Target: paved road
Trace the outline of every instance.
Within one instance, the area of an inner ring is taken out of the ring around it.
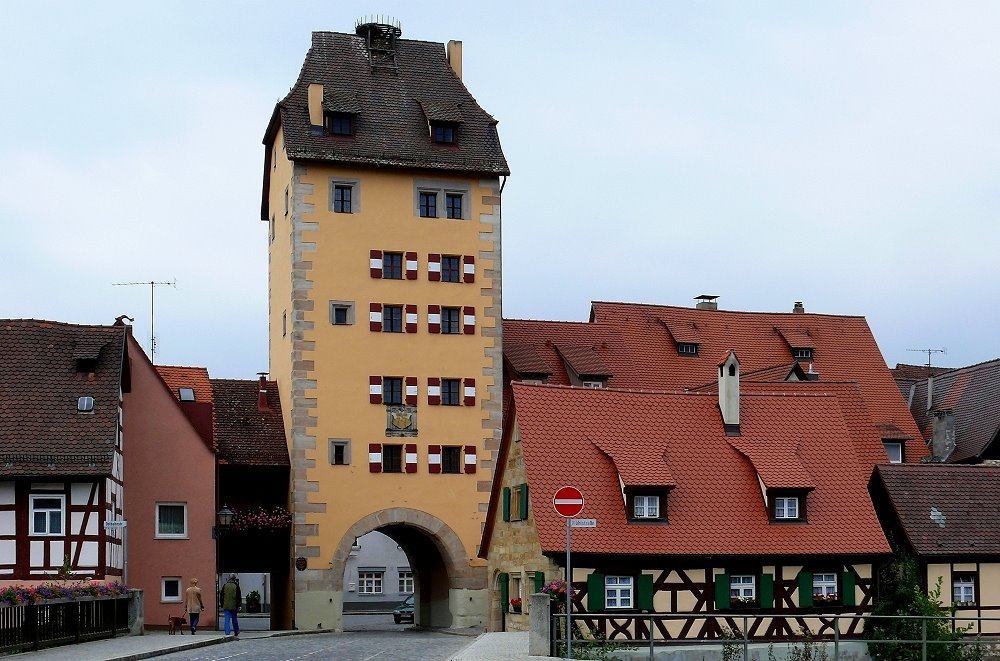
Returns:
[[[409,624],[394,625],[391,615],[368,616],[352,615],[345,618],[345,632],[341,634],[318,634],[285,636],[261,639],[248,639],[162,656],[167,660],[204,661],[294,661],[314,661],[329,659],[339,661],[445,661],[471,643],[473,638],[431,631],[412,630]]]

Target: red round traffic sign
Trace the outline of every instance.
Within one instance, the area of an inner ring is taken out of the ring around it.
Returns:
[[[553,498],[553,504],[556,511],[559,515],[568,518],[576,517],[583,509],[585,502],[581,492],[576,487],[570,486],[562,486],[555,494]]]

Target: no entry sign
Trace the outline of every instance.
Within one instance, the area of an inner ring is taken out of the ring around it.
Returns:
[[[553,499],[553,504],[556,511],[559,515],[568,518],[574,517],[582,511],[584,506],[584,499],[581,492],[575,486],[564,486],[557,490]]]

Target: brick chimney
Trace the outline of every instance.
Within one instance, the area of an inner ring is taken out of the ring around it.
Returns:
[[[735,353],[731,350],[725,360],[719,364],[719,377],[718,382],[719,404],[726,435],[731,436],[740,436],[740,390],[739,383],[740,365]]]
[[[258,372],[259,380],[258,403],[258,411],[269,411],[270,409],[268,404],[266,382],[267,372]]]
[[[461,81],[462,78],[462,41],[456,40],[449,40],[447,44],[447,58],[450,66]]]
[[[798,314],[805,314],[805,309],[803,303],[800,301],[795,301],[792,312]]]
[[[717,299],[720,297],[717,295],[702,294],[695,297],[696,303],[695,308],[701,310],[717,310],[718,308]]]
[[[937,462],[944,462],[954,452],[956,443],[955,441],[954,418],[952,410],[948,409],[938,411],[934,412],[933,417],[932,456],[931,460]]]
[[[323,117],[323,105],[324,86],[319,83],[310,83],[308,87],[307,105],[310,125],[315,126],[322,126],[324,122]]]

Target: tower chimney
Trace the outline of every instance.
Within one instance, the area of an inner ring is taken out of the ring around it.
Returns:
[[[731,436],[740,436],[740,430],[740,364],[734,351],[731,350],[725,360],[719,364],[719,377],[718,382],[719,404],[726,435]]]
[[[696,305],[696,309],[705,310],[717,310],[718,308],[717,300],[720,296],[716,295],[703,294],[695,297],[698,302]]]
[[[449,64],[459,79],[462,80],[462,41],[458,40],[449,40],[447,44],[447,57]]]
[[[267,399],[266,378],[268,374],[267,372],[258,372],[259,380],[258,403],[258,411],[265,411],[270,410]]]
[[[799,314],[805,314],[805,309],[803,303],[800,301],[795,301],[792,312]]]

